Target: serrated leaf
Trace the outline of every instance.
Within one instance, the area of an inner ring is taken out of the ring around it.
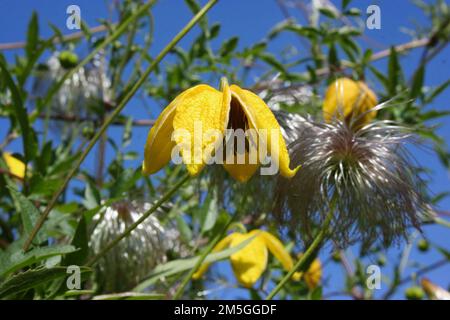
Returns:
[[[24,234],[23,232],[22,237],[26,237],[30,234],[38,220],[40,216],[40,212],[39,211],[30,200],[21,193],[12,187],[8,187],[14,200],[16,208],[20,215],[22,221]],[[35,238],[35,243],[40,243],[46,240],[45,234],[45,230],[41,229],[38,233]]]
[[[62,278],[68,275],[66,267],[55,267],[51,268],[32,269],[18,274],[11,277],[4,282],[0,286],[0,298],[3,298],[23,292],[38,286],[40,286],[56,279]],[[90,271],[90,269],[86,267],[80,267],[81,274],[82,273]]]
[[[70,245],[57,245],[53,246],[38,248],[34,248],[27,252],[19,251],[4,253],[0,262],[0,277],[16,271],[27,266],[31,265],[46,259],[54,256],[67,254],[75,251],[77,249]]]

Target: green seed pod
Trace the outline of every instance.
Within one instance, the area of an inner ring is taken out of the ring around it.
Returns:
[[[409,300],[422,300],[424,297],[424,292],[422,288],[417,286],[413,286],[408,288],[405,290],[405,297]]]
[[[418,241],[417,246],[418,250],[422,252],[427,252],[429,249],[429,242],[427,240],[423,239],[422,239]]]
[[[93,136],[95,132],[93,127],[90,125],[88,125],[83,127],[82,132],[83,137],[88,138],[86,139],[91,139]]]
[[[385,266],[386,262],[386,258],[385,256],[380,254],[378,257],[377,262],[379,266]]]
[[[341,260],[341,256],[339,251],[335,251],[333,252],[331,257],[334,262],[339,263]]]
[[[70,69],[74,67],[78,64],[78,57],[75,53],[68,51],[65,51],[61,52],[58,58],[60,63],[62,67],[66,69]]]

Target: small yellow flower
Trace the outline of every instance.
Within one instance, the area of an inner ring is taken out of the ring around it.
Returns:
[[[290,161],[288,152],[277,120],[267,105],[256,94],[235,85],[230,86],[224,81],[221,85],[221,92],[205,84],[198,85],[183,92],[174,99],[162,112],[149,132],[146,144],[142,171],[146,174],[152,174],[158,171],[170,161],[175,146],[188,143],[189,148],[180,150],[182,160],[186,164],[188,172],[193,176],[198,174],[212,157],[217,147],[223,146],[226,129],[241,129],[245,131],[252,129],[257,131],[261,129],[275,133],[275,135],[268,134],[264,145],[270,158],[278,164],[281,175],[288,177],[294,176],[298,168],[292,170],[289,166]],[[260,150],[257,147],[262,145],[260,137],[256,139],[246,140],[245,163],[224,163],[224,167],[233,178],[241,182],[245,182],[253,175],[260,165],[259,155],[253,162],[248,161],[250,151]],[[194,127],[199,123],[202,125],[200,139]],[[206,134],[211,130],[221,133],[222,137]],[[189,138],[175,134],[181,131],[189,133]],[[201,153],[200,161],[191,161],[193,155],[194,157]],[[194,147],[199,144],[199,149]],[[271,147],[276,144],[276,148]]]
[[[236,232],[229,235],[220,241],[212,251],[217,252],[229,247],[234,247],[254,236],[250,242],[240,250],[232,254],[230,257],[231,264],[235,275],[240,284],[250,289],[256,283],[267,266],[268,250],[280,261],[285,270],[290,270],[293,266],[293,261],[289,254],[284,247],[280,240],[268,232],[261,230],[253,230],[247,233],[242,233]],[[193,276],[194,279],[199,279],[207,269],[209,265],[204,263],[200,268]]]
[[[307,286],[310,290],[314,289],[320,284],[322,276],[322,266],[320,260],[317,258],[313,260],[313,261],[306,272],[304,273],[304,277],[302,272],[298,272],[294,273],[293,278],[293,279],[298,281],[299,280],[303,278]],[[299,254],[298,257],[300,258],[303,254]]]
[[[323,105],[323,115],[326,122],[330,123],[334,117],[349,123],[354,120],[357,126],[367,124],[376,117],[376,111],[368,112],[368,111],[377,105],[377,98],[373,91],[369,89],[365,83],[361,81],[354,81],[348,78],[339,78],[330,85],[327,89]]]
[[[25,175],[25,164],[20,160],[16,158],[9,153],[4,151],[3,156],[3,157],[9,170],[12,175],[18,178],[23,179]]]

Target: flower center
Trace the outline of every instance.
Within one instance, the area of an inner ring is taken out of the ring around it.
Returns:
[[[246,115],[238,99],[232,96],[230,104],[230,111],[228,123],[227,128],[233,130],[233,134],[231,136],[229,140],[234,139],[234,155],[238,154],[238,138],[235,131],[240,129],[243,131],[238,134],[245,134],[247,129],[249,128],[248,120]],[[245,152],[249,152],[250,147],[249,142],[247,137],[245,136]],[[225,145],[231,142],[224,139],[224,145]]]
[[[248,129],[248,120],[238,99],[234,97],[232,97],[230,105],[230,112],[228,124],[228,129],[232,129],[234,130],[241,129],[245,131]]]

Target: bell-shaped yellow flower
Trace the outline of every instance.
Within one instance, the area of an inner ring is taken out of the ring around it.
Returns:
[[[234,253],[230,256],[231,264],[235,275],[239,283],[245,287],[250,288],[256,283],[266,268],[268,259],[268,251],[270,251],[281,263],[285,270],[290,270],[293,266],[293,261],[291,257],[284,247],[280,240],[268,232],[261,230],[253,230],[247,233],[242,233],[236,232],[229,235],[220,241],[212,251],[217,252],[229,247],[233,247],[237,246],[246,240],[254,236],[252,240],[240,250]],[[199,279],[207,269],[209,265],[204,263],[193,276],[194,279]]]
[[[323,104],[323,112],[324,120],[329,123],[335,118],[346,121],[347,123],[358,126],[365,125],[375,118],[376,114],[376,111],[368,111],[377,105],[377,98],[373,91],[369,89],[365,83],[361,81],[354,81],[348,78],[339,78],[328,86]]]
[[[11,154],[7,152],[3,152],[3,157],[7,166],[9,170],[12,175],[18,178],[23,179],[25,175],[25,164],[20,160],[16,158]]]
[[[142,171],[146,174],[152,174],[158,171],[170,161],[174,148],[187,143],[189,147],[180,149],[181,158],[187,167],[188,172],[193,176],[197,175],[214,155],[216,150],[224,147],[228,142],[225,138],[227,129],[247,131],[252,129],[258,132],[264,131],[268,132],[264,141],[264,145],[271,160],[277,162],[281,175],[288,177],[294,176],[298,168],[292,170],[289,166],[290,162],[289,155],[278,122],[269,108],[259,96],[235,85],[228,86],[225,80],[221,82],[221,92],[205,84],[198,85],[183,92],[174,99],[162,112],[149,132],[146,144]],[[249,161],[252,151],[259,155],[256,151],[263,145],[262,138],[258,137],[245,137],[245,161],[238,162],[234,161],[224,161],[224,167],[232,177],[241,182],[247,181],[255,172],[261,164],[261,160],[258,156]],[[210,135],[210,131],[219,132],[222,136]],[[201,123],[201,131],[199,134],[197,127]],[[230,156],[235,160],[236,152]],[[187,135],[177,134],[184,131]]]

